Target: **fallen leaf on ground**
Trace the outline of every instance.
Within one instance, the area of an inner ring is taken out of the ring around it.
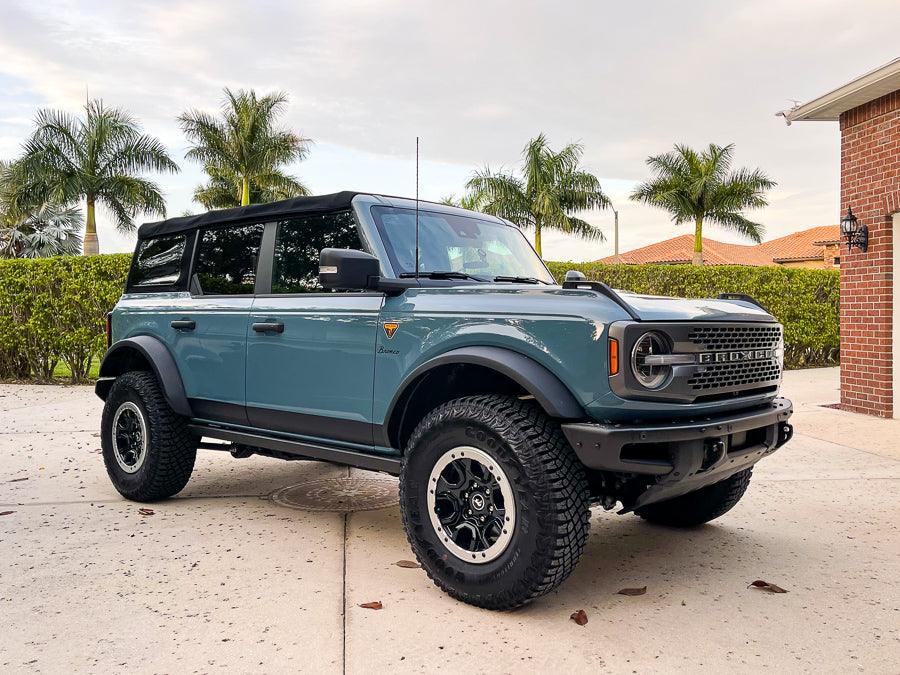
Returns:
[[[374,601],[360,604],[359,607],[367,609],[377,610],[381,610],[383,607],[381,601]]]
[[[645,586],[640,588],[623,588],[616,593],[627,596],[638,596],[643,595],[647,592],[647,587]]]
[[[9,515],[14,513],[14,511],[8,510],[9,511],[4,511],[0,512],[0,516],[4,516]]]
[[[407,560],[400,560],[395,563],[396,566],[403,568],[420,568],[419,564],[413,561]]]
[[[138,513],[143,516],[151,516],[155,514],[155,512],[153,509],[145,508],[138,508]]]
[[[754,580],[747,588],[753,587],[773,593],[787,593],[788,591],[774,584],[761,580]]]
[[[18,482],[25,481],[29,479],[28,477],[20,477],[22,478],[18,478],[12,479],[9,481],[7,481],[11,483],[14,482]]]
[[[570,619],[580,626],[585,626],[588,622],[588,618],[586,613],[583,609],[579,609],[570,615]]]

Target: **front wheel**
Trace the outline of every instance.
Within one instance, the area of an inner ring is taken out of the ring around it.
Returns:
[[[101,440],[103,456],[108,475],[117,491],[128,499],[143,502],[165,499],[179,492],[188,482],[194,466],[197,442],[187,427],[187,419],[176,414],[167,403],[155,377],[150,372],[132,371],[117,377],[106,400],[101,423]]]
[[[556,424],[533,403],[506,396],[485,395],[458,399],[439,406],[422,420],[411,437],[400,478],[401,508],[405,530],[415,555],[434,583],[454,598],[488,609],[510,609],[524,604],[556,588],[572,572],[583,551],[589,528],[589,489],[584,471]]]

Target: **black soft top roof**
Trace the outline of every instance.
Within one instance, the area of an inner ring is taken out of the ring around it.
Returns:
[[[332,211],[349,208],[352,200],[359,192],[343,191],[337,193],[307,197],[299,197],[280,201],[212,211],[198,215],[179,217],[141,225],[138,231],[138,238],[145,239],[190,230],[201,227],[244,222],[272,221],[300,214]]]

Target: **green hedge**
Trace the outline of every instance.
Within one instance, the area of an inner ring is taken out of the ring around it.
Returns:
[[[58,363],[65,363],[73,382],[83,381],[87,378],[92,359],[101,355],[105,349],[104,317],[121,295],[131,255],[103,255],[86,258],[73,256],[38,259],[0,260],[0,379],[50,380]]]
[[[0,379],[52,380],[54,369],[62,362],[71,374],[72,382],[87,379],[92,360],[102,355],[105,348],[104,317],[121,295],[131,256],[126,254],[89,257],[63,257],[29,260],[0,260]],[[603,280],[615,288],[644,293],[682,297],[713,297],[722,291],[750,294],[769,309],[785,326],[786,364],[791,368],[837,363],[839,351],[839,276],[836,270],[791,269],[776,267],[708,266],[601,265],[594,263],[549,262],[550,269],[560,281],[568,269],[579,269],[590,279]]]
[[[548,267],[560,282],[568,269],[582,271],[589,279],[604,281],[614,288],[640,293],[691,298],[713,297],[723,292],[748,294],[753,297],[770,311],[785,327],[785,360],[787,368],[795,368],[837,364],[839,357],[839,274],[837,270],[788,268],[776,267],[661,265],[606,265],[593,263],[549,262]]]

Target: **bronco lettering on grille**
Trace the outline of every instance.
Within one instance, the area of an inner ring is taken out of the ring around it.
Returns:
[[[740,350],[740,351],[700,353],[699,358],[699,363],[704,364],[734,362],[761,360],[770,359],[774,357],[774,350]]]

